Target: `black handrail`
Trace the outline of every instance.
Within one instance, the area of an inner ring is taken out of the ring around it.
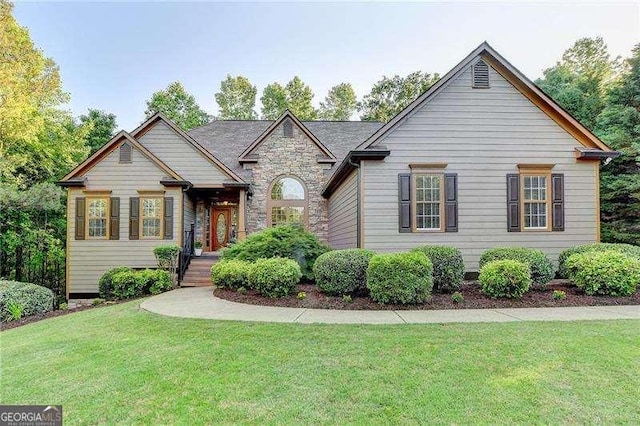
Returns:
[[[195,225],[192,223],[189,230],[184,232],[183,246],[180,252],[178,274],[178,283],[181,283],[188,268],[192,257],[194,253],[194,237]]]

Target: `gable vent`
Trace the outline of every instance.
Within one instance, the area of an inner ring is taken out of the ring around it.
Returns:
[[[291,138],[293,137],[293,125],[291,121],[290,120],[286,120],[283,124],[283,133],[284,137]]]
[[[472,88],[489,88],[489,66],[482,60],[480,60],[474,64],[472,70]]]
[[[125,143],[120,146],[119,151],[119,162],[122,163],[131,163],[132,161],[132,148],[130,144],[129,143]]]

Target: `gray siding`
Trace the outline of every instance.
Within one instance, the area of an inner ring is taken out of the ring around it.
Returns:
[[[491,247],[520,245],[542,249],[555,261],[559,252],[572,245],[592,242],[597,239],[597,178],[593,162],[576,162],[574,151],[580,144],[496,72],[490,68],[491,89],[472,89],[470,67],[457,75],[433,98],[419,108],[379,143],[391,149],[391,155],[382,162],[363,162],[364,247],[379,251],[403,251],[422,244],[444,244],[456,246],[462,250],[467,270],[477,270],[480,253]],[[410,172],[408,163],[448,163],[447,173],[458,173],[459,233],[398,233],[398,191],[397,174]],[[553,173],[565,173],[565,232],[507,232],[506,215],[506,174],[518,172],[517,163],[555,164]]]
[[[192,223],[195,224],[196,217],[195,208],[195,203],[190,197],[185,194],[184,196],[183,213],[184,211],[183,220],[184,220],[183,229],[188,232]]]
[[[164,172],[142,154],[134,148],[132,164],[119,164],[118,148],[84,174],[88,179],[86,190],[112,190],[111,197],[120,197],[120,240],[97,239],[75,240],[75,198],[86,196],[83,189],[69,189],[68,195],[69,201],[67,214],[69,291],[73,293],[98,292],[98,280],[102,274],[111,268],[122,265],[138,268],[149,267],[156,268],[156,262],[153,252],[154,247],[165,244],[178,244],[178,239],[181,234],[182,214],[180,188],[165,188],[158,182],[165,176]],[[129,240],[129,197],[138,197],[138,190],[165,191],[165,197],[174,197],[174,240],[151,239]]]
[[[139,139],[139,141],[169,167],[186,180],[197,186],[219,186],[225,181],[231,179],[219,167],[214,164],[182,137],[164,123],[160,121]]]
[[[357,247],[357,213],[358,173],[354,170],[351,174],[331,196],[329,200],[329,244],[336,249],[353,248]]]

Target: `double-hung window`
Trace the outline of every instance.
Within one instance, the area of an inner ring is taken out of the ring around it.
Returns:
[[[428,174],[421,173],[413,175],[415,192],[414,203],[414,210],[415,218],[414,225],[416,231],[442,231],[444,220],[444,183],[443,174]]]
[[[86,216],[87,220],[87,226],[86,226],[88,238],[94,238],[99,239],[108,237],[109,207],[109,197],[101,197],[99,198],[87,198],[87,212]]]
[[[162,197],[140,197],[140,227],[142,232],[141,236],[144,238],[162,238],[162,220],[163,216],[162,209]]]

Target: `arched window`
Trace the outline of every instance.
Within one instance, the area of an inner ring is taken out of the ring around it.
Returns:
[[[299,179],[289,176],[276,178],[269,189],[269,195],[267,205],[267,221],[268,226],[275,226],[290,223],[299,223],[306,227],[307,219],[307,195],[305,187]]]

